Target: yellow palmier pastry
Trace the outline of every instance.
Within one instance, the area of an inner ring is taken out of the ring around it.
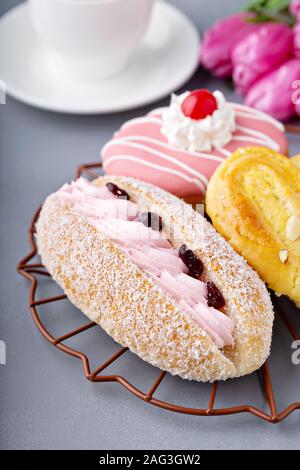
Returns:
[[[292,163],[293,163],[300,168],[300,155],[297,155],[291,158]]]
[[[300,307],[300,170],[290,160],[275,152],[264,148],[254,147],[255,148],[240,149],[221,165],[211,179],[208,188],[206,199],[207,211],[217,229],[260,275],[263,280],[276,292],[290,297]]]

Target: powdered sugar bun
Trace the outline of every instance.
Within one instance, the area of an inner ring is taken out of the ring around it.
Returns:
[[[211,280],[220,288],[227,305],[222,311],[235,321],[234,345],[219,349],[213,340],[202,328],[177,306],[176,302],[148,275],[140,270],[117,245],[89,223],[86,217],[75,212],[56,192],[45,201],[37,225],[37,243],[43,262],[53,277],[64,290],[70,300],[92,320],[96,322],[119,343],[127,347],[146,361],[162,369],[186,379],[201,381],[223,380],[249,373],[261,366],[269,354],[272,334],[273,312],[268,292],[259,277],[200,214],[196,214],[187,204],[163,190],[146,183],[126,177],[109,176],[97,179],[93,184],[100,187],[109,182],[115,183],[129,194],[132,201],[138,204],[141,209],[154,211],[161,216],[170,234],[170,240],[176,249],[184,242],[196,252],[204,263],[203,280]]]

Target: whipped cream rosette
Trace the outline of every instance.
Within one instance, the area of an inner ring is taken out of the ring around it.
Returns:
[[[232,135],[236,128],[235,111],[226,101],[224,96],[221,92],[217,91],[212,94],[215,100],[215,108],[212,113],[198,119],[190,117],[184,113],[184,104],[186,103],[187,113],[189,107],[194,105],[197,98],[188,92],[184,93],[180,96],[172,95],[170,106],[162,113],[162,120],[163,124],[161,130],[162,134],[166,136],[170,144],[177,148],[187,150],[192,152],[211,151],[214,149],[221,149],[227,145],[232,139]],[[193,103],[189,106],[188,100]]]

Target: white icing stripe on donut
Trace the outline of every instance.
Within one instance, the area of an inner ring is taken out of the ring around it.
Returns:
[[[163,172],[169,173],[175,175],[184,180],[194,185],[203,192],[205,192],[206,188],[202,181],[195,178],[191,178],[179,171],[171,169],[167,167],[148,162],[149,161],[142,160],[137,157],[133,157],[129,155],[120,155],[116,156],[113,156],[106,159],[103,163],[103,168],[105,172],[108,166],[112,163],[116,161],[132,161],[141,165],[147,166]]]
[[[257,142],[265,142],[266,145],[270,146],[273,150],[277,151],[280,149],[280,145],[273,139],[270,137],[259,131],[242,126],[237,126],[237,130],[253,136],[258,138]]]
[[[222,154],[226,157],[227,157],[231,156],[232,152],[229,152],[231,151],[224,149],[226,148],[216,148],[216,150]],[[222,162],[225,160],[222,158],[219,160]]]
[[[251,119],[255,120],[264,121],[270,124],[274,125],[274,127],[275,127],[282,132],[284,132],[284,129],[281,128],[281,126],[273,124],[275,123],[271,121],[271,117],[270,119],[262,119],[261,116],[254,114],[241,111],[236,111],[236,115],[239,117],[243,118]]]
[[[183,151],[174,147],[169,144],[150,137],[145,136],[141,136],[129,135],[131,136],[126,136],[119,138],[117,138],[107,143],[103,148],[103,154],[105,153],[106,149],[110,147],[115,143],[121,144],[124,142],[137,141],[154,144],[163,148],[171,150],[178,153],[184,153],[189,156],[197,158],[203,158],[209,160],[216,161],[221,163],[225,160],[222,157],[200,152]],[[216,149],[223,153],[227,156],[232,154],[224,149]]]
[[[250,142],[254,144],[256,144],[260,146],[268,146],[272,148],[274,149],[272,150],[277,150],[278,148],[277,146],[275,149],[274,145],[272,146],[265,140],[264,140],[249,136],[234,136],[232,140],[232,142],[235,141],[246,142]]]
[[[272,117],[263,112],[259,110],[235,103],[230,103],[230,105],[234,107],[236,111],[237,116],[244,117],[252,119],[255,119],[271,123],[273,125],[277,128],[282,132],[286,131],[285,130],[284,125],[280,122]]]
[[[133,142],[125,142],[121,139],[116,139],[107,144],[111,146],[123,144],[131,148],[137,149],[146,152],[151,155],[152,154],[170,162],[177,166],[181,167],[181,168],[197,177],[198,179],[202,180],[205,185],[209,184],[208,183],[208,179],[201,173],[195,170],[188,165],[180,161],[175,158],[158,151],[149,147]]]

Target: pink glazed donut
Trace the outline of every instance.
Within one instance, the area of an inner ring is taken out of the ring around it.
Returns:
[[[102,150],[103,169],[108,174],[129,176],[149,182],[191,202],[203,201],[208,181],[220,163],[240,147],[259,146],[270,148],[285,155],[288,155],[288,144],[283,124],[262,112],[236,103],[227,102],[222,93],[218,91],[211,93],[207,90],[196,90],[179,96],[173,95],[169,107],[156,109],[145,116],[127,121]]]

